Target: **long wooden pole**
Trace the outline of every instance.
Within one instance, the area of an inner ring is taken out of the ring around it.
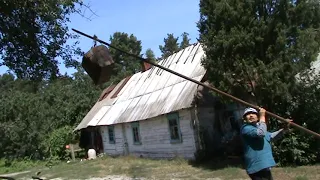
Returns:
[[[134,54],[129,53],[111,45],[110,44],[95,37],[91,36],[72,28],[72,30],[82,35],[99,42],[119,51],[128,55],[136,58],[142,61],[150,64],[164,70],[183,78],[190,81],[207,88],[215,92],[228,97],[229,98],[242,104],[256,109],[259,109],[259,107],[242,100],[222,91],[211,86],[205,84],[199,81],[193,79],[181,74],[174,71],[168,68],[162,66],[156,63],[151,61],[148,59],[143,58]],[[300,130],[316,137],[320,139],[320,134],[319,134],[301,126],[282,117],[268,111],[266,111],[266,114],[287,123],[290,123],[290,126],[292,126]]]

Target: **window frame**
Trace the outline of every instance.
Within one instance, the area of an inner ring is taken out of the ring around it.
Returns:
[[[169,134],[170,139],[170,143],[173,144],[181,143],[183,142],[182,139],[182,135],[180,125],[180,119],[179,114],[180,113],[177,112],[173,113],[167,114],[167,119]],[[178,139],[172,139],[172,130],[171,132],[172,127],[170,126],[170,122],[171,120],[175,120],[177,125],[176,124],[177,128],[178,132],[177,131],[178,135]]]
[[[113,125],[109,125],[111,126],[108,126],[108,136],[109,144],[116,144],[115,137],[115,130],[113,129],[115,129]],[[113,140],[114,141],[110,140],[110,130],[112,130]]]
[[[133,144],[136,145],[140,145],[142,144],[141,140],[140,127],[139,122],[132,122],[131,125],[132,136]],[[135,137],[134,128],[138,129],[137,130],[138,136],[139,141],[135,141]]]

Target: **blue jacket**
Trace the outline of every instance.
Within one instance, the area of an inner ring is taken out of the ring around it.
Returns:
[[[266,168],[271,168],[271,167],[276,165],[275,161],[273,157],[271,144],[271,139],[279,134],[282,130],[282,129],[276,132],[272,133],[268,132],[265,123],[249,124],[245,123],[241,128],[241,137],[243,141],[244,147],[244,156],[246,168],[247,173],[250,174],[254,173]]]

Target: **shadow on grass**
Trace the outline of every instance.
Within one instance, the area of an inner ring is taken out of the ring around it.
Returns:
[[[137,178],[146,177],[149,173],[150,172],[146,171],[145,167],[139,166],[137,166],[131,165],[129,170],[128,174],[131,178],[135,178],[135,179]]]
[[[200,168],[206,170],[221,170],[227,168],[231,168],[231,167],[235,168],[239,168],[244,169],[244,163],[242,158],[240,157],[226,157],[222,158],[207,158],[203,160],[195,161],[189,161],[189,165],[194,166],[192,167]]]

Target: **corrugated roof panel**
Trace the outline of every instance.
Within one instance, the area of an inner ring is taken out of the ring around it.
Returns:
[[[109,122],[107,121],[112,118],[110,117],[115,113],[116,109],[117,108],[115,108],[112,106],[111,106],[108,111],[101,119],[97,124],[98,125],[108,125],[110,124],[110,120]]]
[[[144,93],[149,93],[153,92],[155,87],[156,87],[159,80],[158,76],[154,75],[156,73],[151,74],[148,78],[148,79],[150,82],[148,88],[147,86]]]
[[[143,110],[149,114],[147,115],[143,115],[147,117],[148,118],[151,117],[154,117],[158,115],[159,114],[159,110],[158,109],[161,103],[162,105],[163,103],[160,98],[161,92],[162,94],[163,89],[162,89],[152,92],[150,97],[148,101],[148,106]],[[148,117],[146,116],[150,116]]]
[[[157,113],[156,113],[157,115],[162,114],[163,114],[164,110],[163,112],[164,105],[165,106],[167,105],[165,104],[168,97],[169,99],[169,95],[173,87],[174,86],[168,86],[170,87],[166,87],[162,89],[160,94],[158,98],[158,102],[156,107],[157,109]]]
[[[149,93],[163,88],[163,86],[165,83],[164,81],[169,74],[167,73],[162,73],[161,76],[159,72],[159,74],[153,73],[152,76],[152,82],[147,89],[145,93]],[[170,64],[173,59],[173,56],[169,56],[167,59],[167,60]]]
[[[171,55],[167,58],[165,60],[163,64],[164,67],[168,68],[168,67],[173,60],[178,56],[176,52],[175,54]],[[158,72],[157,71],[157,75],[161,75],[161,74],[164,70],[160,68]]]
[[[201,44],[196,44],[198,45],[195,45],[191,53],[190,52],[190,56],[194,56],[195,53],[196,55],[196,53],[200,51],[198,50],[204,49],[199,45]]]
[[[169,80],[168,85],[173,86],[174,85],[182,82],[186,80],[185,79],[175,75],[174,75],[170,78],[170,82]],[[186,70],[185,72],[178,72],[181,74],[186,75],[186,72],[188,70],[189,70],[187,66],[183,68]]]
[[[188,75],[188,71],[194,66],[194,64],[188,65],[190,64],[184,64],[184,60],[188,57],[189,53],[187,52],[183,54],[182,53],[181,59],[183,60],[179,60],[174,67],[174,71],[187,76]],[[169,81],[168,81],[167,85],[170,86],[174,84],[176,84],[185,80],[185,79],[182,78],[176,75],[172,74],[172,76],[171,76]]]
[[[127,108],[122,114],[116,122],[117,123],[121,123],[127,121],[131,115],[135,110],[135,108],[140,100],[141,98],[141,96],[128,100],[130,101],[130,103]]]
[[[107,125],[114,124],[115,122],[121,114],[125,111],[128,106],[130,102],[131,101],[122,101],[124,102],[117,103],[110,108],[109,110],[97,124],[98,125]]]
[[[142,73],[139,80],[136,85],[136,86],[133,90],[131,96],[130,94],[129,98],[132,98],[136,96],[140,96],[144,93],[140,91],[142,90],[141,89],[145,84],[145,80],[148,76],[148,73]]]
[[[109,109],[111,107],[109,106],[102,106],[100,109],[91,120],[88,124],[88,126],[96,126],[97,124],[106,113]]]
[[[167,72],[163,72],[161,76],[158,75],[158,79],[159,79],[157,84],[155,88],[154,87],[154,91],[155,91],[165,88],[167,86],[167,82],[170,78],[172,75],[171,73]]]
[[[190,73],[189,76],[192,77],[197,77],[204,74],[205,72],[205,68],[201,65],[201,61],[203,56],[202,57],[202,53],[197,53],[194,57],[193,63],[191,64],[196,64],[194,68]]]
[[[76,130],[84,128],[86,128],[88,123],[90,122],[92,118],[99,109],[100,108],[96,108],[99,107],[99,102],[97,102],[86,115],[83,119],[78,125],[75,129]]]
[[[142,85],[139,90],[139,93],[137,93],[137,96],[141,95],[146,94],[146,92],[148,88],[153,82],[153,77],[152,76],[150,77],[145,79],[143,84]]]
[[[200,50],[203,49],[199,47],[201,46],[198,46],[194,48],[194,50],[191,55],[192,59],[190,61],[186,62],[184,67],[185,67],[186,70],[187,68],[185,75],[192,78],[192,77],[196,77],[193,73],[193,72],[201,67],[201,60],[200,60],[198,55],[201,55]]]
[[[128,100],[126,101],[125,101],[118,103],[113,106],[116,109],[113,112],[112,116],[107,120],[107,124],[113,124],[117,122],[117,121],[123,113],[128,107],[132,100]]]
[[[169,113],[174,106],[175,108],[175,104],[177,104],[180,99],[178,99],[179,94],[180,94],[185,86],[187,81],[186,81],[179,83],[172,86],[171,86],[172,88],[168,95],[163,104],[165,104],[164,105],[161,110],[162,114]]]
[[[193,58],[194,55],[197,50],[200,46],[194,45],[192,46],[190,46],[189,51],[189,55],[188,56],[184,61],[184,63],[188,63],[189,62],[190,63]]]
[[[192,77],[192,73],[196,67],[197,66],[193,63],[184,63],[186,64],[181,64],[182,70],[182,74],[183,72],[185,76],[193,78]],[[178,77],[176,83],[186,80],[184,79],[179,77],[179,79]]]
[[[170,69],[173,64],[177,64],[181,58],[181,57],[184,52],[184,50],[181,50],[176,53],[170,56],[174,57],[170,60],[171,61],[167,63],[165,67],[169,68],[170,66]],[[162,73],[166,71],[162,69],[160,73]]]
[[[142,84],[141,80],[142,78],[142,76],[140,76],[138,80],[137,79],[137,83],[136,81],[132,88],[130,93],[128,93],[128,95],[127,99],[131,99],[135,97],[137,92],[139,89],[139,88]]]
[[[141,120],[148,119],[150,116],[150,112],[147,112],[146,110],[151,103],[152,105],[152,101],[149,100],[153,98],[152,95],[152,93],[151,93],[149,94],[148,95],[148,101],[147,99],[146,103],[140,105],[139,108],[136,109],[137,113],[134,119],[137,120]]]
[[[185,87],[183,89],[178,96],[178,97],[176,98],[180,100],[175,103],[175,107],[172,107],[172,110],[179,110],[181,107],[182,109],[185,108],[190,107],[191,104],[194,99],[194,96],[197,90],[198,85],[190,81],[185,81],[186,83]],[[200,76],[198,77],[193,78],[198,81],[202,79],[203,76]]]
[[[140,100],[135,107],[133,112],[131,113],[126,122],[131,122],[137,120],[141,120],[141,116],[143,113],[145,106],[149,105],[148,104],[147,102],[151,95],[151,93],[149,94],[143,95]]]
[[[144,93],[146,94],[151,93],[154,91],[155,91],[155,89],[157,86],[160,80],[160,77],[156,75],[152,76],[150,78],[150,83],[148,87],[147,86]]]
[[[136,73],[138,74],[134,74],[129,80],[119,93],[118,95],[119,97],[117,101],[120,102],[124,101],[124,100],[128,99],[129,96],[132,92],[141,75],[141,73]]]
[[[159,72],[159,75],[157,75],[159,79],[157,86],[154,89],[154,91],[161,89],[162,89],[167,86],[167,82],[170,78],[172,75],[173,74],[166,71],[165,71],[160,74]],[[170,69],[173,70],[174,70],[174,69],[175,63],[173,63],[175,58],[174,57],[176,56],[171,55],[173,56],[169,56],[172,58],[169,58],[169,63],[172,64],[174,64],[173,66],[170,65]]]
[[[158,87],[165,88],[163,87],[168,87],[174,84],[173,81],[174,83],[174,81],[178,76],[174,74],[167,72],[162,73],[167,75],[163,78],[165,78],[162,83],[164,84],[160,84],[160,86]],[[176,70],[177,64],[175,63],[174,62],[171,66],[171,70],[176,71],[174,72],[178,72]]]

